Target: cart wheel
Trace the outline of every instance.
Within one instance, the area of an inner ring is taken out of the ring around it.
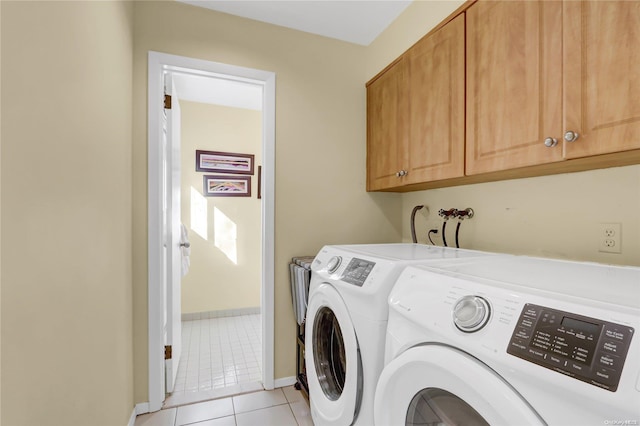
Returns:
[[[299,382],[296,382],[294,385],[295,389],[297,390],[301,390],[301,386]]]

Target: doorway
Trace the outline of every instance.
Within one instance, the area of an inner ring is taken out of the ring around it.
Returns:
[[[162,147],[161,143],[163,111],[164,77],[167,73],[211,81],[223,81],[250,86],[260,89],[262,106],[261,147],[262,154],[260,179],[254,174],[252,181],[254,185],[254,199],[259,189],[261,197],[260,206],[261,238],[257,239],[260,243],[261,252],[259,280],[260,284],[259,298],[260,302],[259,330],[262,340],[259,353],[261,364],[260,382],[265,389],[274,388],[273,365],[273,331],[274,234],[275,96],[275,73],[268,72],[155,52],[149,52],[148,124],[149,186],[149,333],[149,411],[156,411],[161,408],[166,397],[165,356],[165,319],[174,316],[166,295],[166,288],[162,284],[166,259],[171,257],[163,255],[164,244],[162,218],[163,174]],[[197,315],[215,316],[210,311]],[[205,88],[196,91],[206,93]],[[257,187],[258,179],[262,185]]]

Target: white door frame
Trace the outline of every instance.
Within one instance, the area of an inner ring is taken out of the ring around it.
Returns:
[[[151,412],[160,410],[165,399],[164,374],[164,347],[162,327],[164,304],[161,279],[163,266],[162,251],[162,186],[161,119],[163,111],[163,72],[173,70],[214,77],[254,83],[263,86],[263,103],[262,148],[263,152],[262,179],[262,233],[261,308],[263,351],[262,360],[262,381],[265,389],[274,389],[274,246],[275,144],[275,73],[185,57],[149,51],[148,58],[148,260],[148,318],[149,408]]]

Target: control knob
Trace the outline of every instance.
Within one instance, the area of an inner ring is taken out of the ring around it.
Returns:
[[[334,273],[339,267],[343,259],[339,256],[333,256],[329,261],[327,265],[327,269],[329,273]]]
[[[453,311],[453,321],[457,328],[464,332],[471,333],[479,330],[486,325],[490,317],[490,305],[483,297],[468,295],[459,299],[455,304]]]

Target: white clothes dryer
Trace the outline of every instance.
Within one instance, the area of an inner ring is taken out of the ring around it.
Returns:
[[[448,425],[607,425],[640,423],[640,340],[635,335],[640,328],[640,268],[518,257],[481,259],[474,262],[437,268],[410,266],[403,271],[389,297],[390,306],[384,368],[376,389],[374,411],[376,426],[439,424]]]
[[[392,287],[403,268],[410,264],[462,262],[473,258],[491,256],[495,254],[468,250],[413,244],[379,244],[373,245],[324,246],[313,261],[305,333],[306,350],[305,355],[311,414],[315,425],[362,425],[371,426],[373,422],[373,402],[376,382],[383,366],[384,347],[388,308],[387,298]]]

